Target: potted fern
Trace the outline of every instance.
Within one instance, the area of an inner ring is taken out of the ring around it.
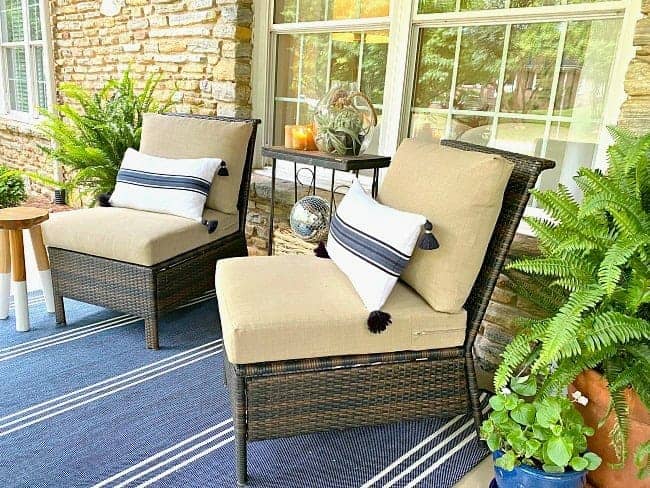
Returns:
[[[514,378],[528,373],[542,379],[536,398],[542,399],[562,391],[574,382],[576,388],[590,397],[599,400],[580,407],[581,413],[597,434],[590,439],[589,447],[607,461],[588,478],[596,486],[638,486],[637,476],[648,476],[650,444],[650,427],[648,409],[650,405],[650,244],[650,134],[639,137],[625,130],[612,128],[614,143],[609,149],[609,168],[607,173],[586,168],[580,169],[574,179],[583,194],[580,202],[562,185],[555,191],[534,191],[533,196],[550,217],[525,219],[538,237],[541,256],[517,260],[508,268],[530,275],[539,286],[530,287],[520,282],[518,292],[547,310],[547,318],[522,320],[523,329],[504,350],[502,362],[495,375],[495,388],[499,391]]]
[[[39,146],[53,161],[57,161],[67,169],[66,181],[62,182],[40,174],[28,173],[29,177],[47,186],[67,190],[68,195],[74,191],[94,198],[99,194],[112,191],[122,159],[127,148],[139,148],[143,113],[162,112],[169,106],[169,102],[160,103],[153,97],[160,76],[151,76],[145,81],[142,90],[137,90],[135,81],[127,69],[119,80],[110,80],[95,94],[76,85],[65,83],[58,88],[69,102],[56,106],[52,112],[43,112],[44,120],[39,127],[45,138],[53,142],[49,146]]]

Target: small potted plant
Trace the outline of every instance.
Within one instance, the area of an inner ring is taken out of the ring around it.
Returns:
[[[594,430],[585,425],[582,417],[575,407],[575,403],[588,403],[587,399],[577,391],[571,399],[565,396],[547,396],[530,401],[525,400],[537,394],[537,383],[533,377],[514,377],[509,388],[503,388],[501,392],[490,399],[490,404],[493,410],[481,427],[481,438],[486,441],[493,455],[496,476],[490,488],[519,488],[523,486],[539,488],[582,488],[585,484],[587,471],[597,469],[602,459],[597,455],[587,451],[587,436],[593,435]]]

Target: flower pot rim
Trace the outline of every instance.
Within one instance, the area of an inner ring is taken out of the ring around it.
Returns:
[[[515,470],[519,469],[532,475],[545,480],[579,478],[583,476],[586,472],[586,470],[580,471],[568,471],[561,473],[548,473],[540,469],[524,464],[520,464],[514,467]],[[504,453],[501,450],[492,452],[494,461]]]

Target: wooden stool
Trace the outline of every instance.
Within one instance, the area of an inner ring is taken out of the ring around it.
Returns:
[[[14,284],[14,295],[16,326],[16,331],[30,331],[27,297],[26,276],[23,240],[23,229],[29,230],[42,285],[47,311],[54,314],[54,301],[49,259],[44,245],[40,223],[48,219],[49,215],[48,210],[29,207],[14,207],[0,210],[0,255],[0,319],[8,318],[10,287],[10,274]]]

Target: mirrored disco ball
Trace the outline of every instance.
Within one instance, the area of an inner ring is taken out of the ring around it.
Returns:
[[[326,236],[328,231],[330,206],[326,200],[318,196],[306,196],[297,201],[293,207],[290,214],[290,224],[291,228],[296,235],[308,242],[317,242],[323,240]]]

